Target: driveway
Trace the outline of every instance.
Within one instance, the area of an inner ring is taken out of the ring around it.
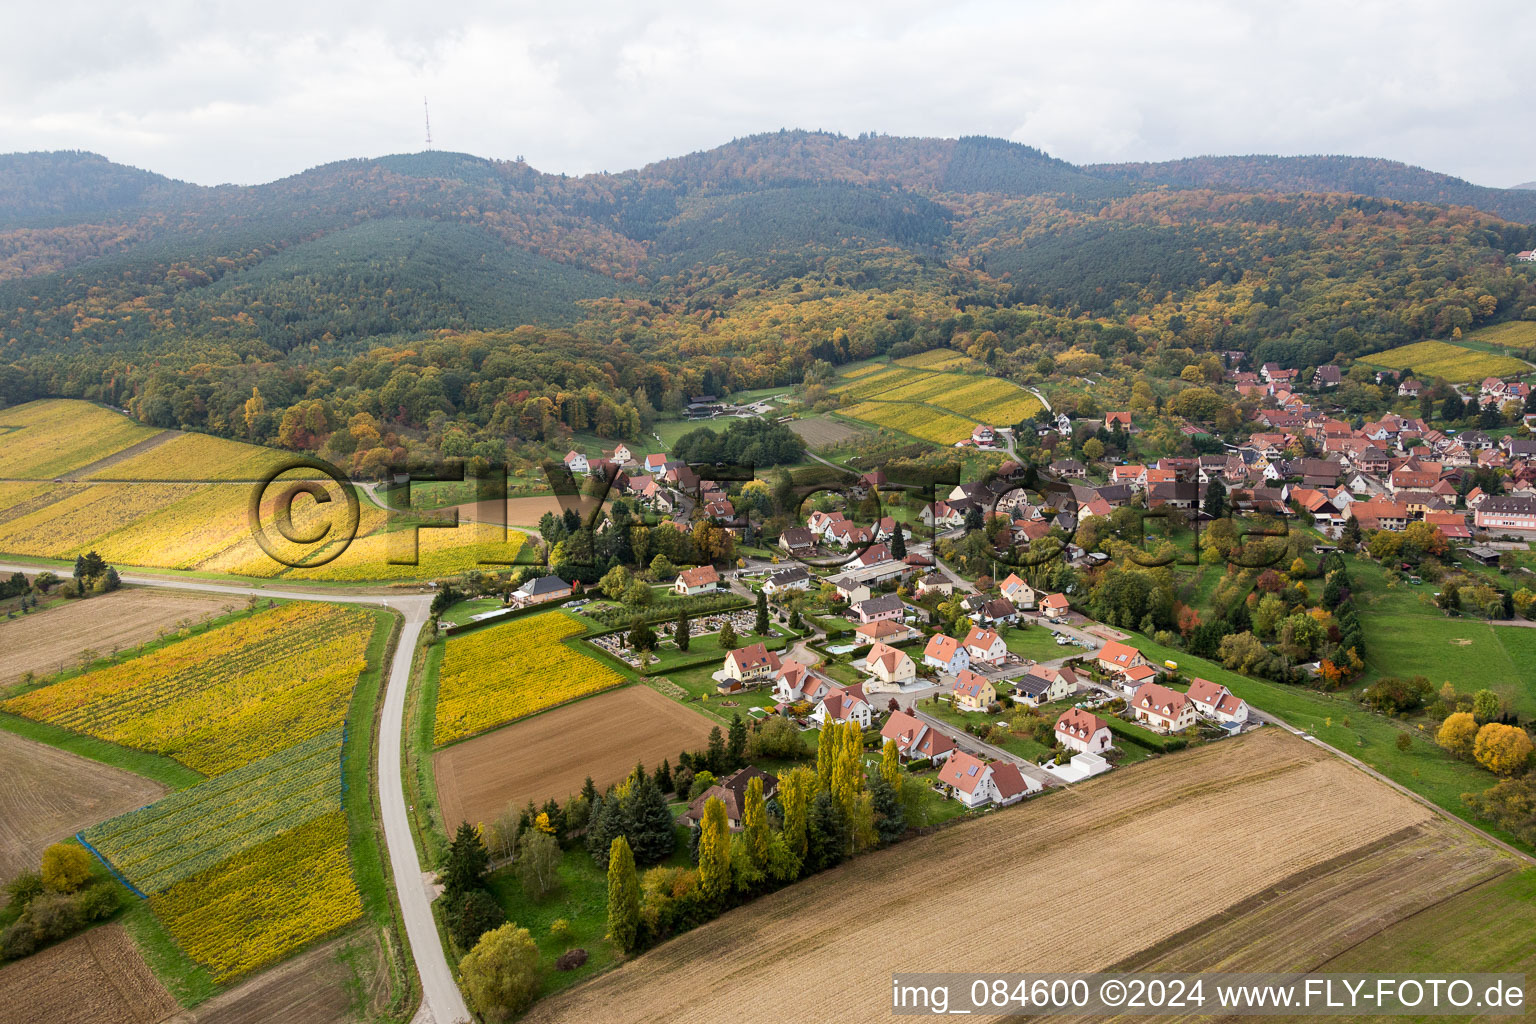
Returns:
[[[1006,761],[1015,764],[1022,774],[1038,782],[1044,787],[1057,787],[1064,785],[1061,781],[1033,763],[981,740],[962,729],[936,718],[914,706],[907,708],[914,716],[937,731],[950,737],[959,749],[974,756]]]

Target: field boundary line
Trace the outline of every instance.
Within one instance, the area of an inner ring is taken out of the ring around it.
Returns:
[[[112,865],[110,861],[85,838],[82,832],[76,832],[75,839],[96,858],[108,871],[115,879],[141,899],[148,899],[148,896],[135,886]]]

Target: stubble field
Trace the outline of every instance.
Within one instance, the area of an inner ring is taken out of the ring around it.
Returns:
[[[451,747],[435,755],[434,767],[444,819],[450,834],[461,821],[488,823],[509,806],[521,806],[531,799],[540,804],[551,797],[561,800],[579,791],[589,774],[599,789],[622,779],[639,761],[654,770],[663,758],[675,760],[680,750],[702,748],[714,723],[704,716],[658,694],[647,686],[637,685],[591,697]]]
[[[0,650],[6,653],[0,668],[0,686],[15,682],[28,671],[40,676],[74,666],[81,652],[89,648],[104,656],[154,640],[163,629],[174,630],[181,621],[196,623],[238,606],[234,598],[150,589],[125,589],[9,620],[0,620]]]
[[[0,777],[7,781],[0,789],[0,878],[10,879],[23,870],[36,870],[43,848],[92,824],[149,803],[164,794],[167,788],[153,781],[0,730]]]
[[[39,1024],[156,1024],[178,1011],[176,1002],[154,977],[125,930],[117,923],[101,926],[0,969],[0,993],[4,993],[6,1019]]]
[[[676,939],[618,969],[533,1009],[525,1021],[736,1021],[743,1005],[780,1022],[889,1019],[889,976],[896,971],[1093,971],[1125,963],[1177,936],[1199,933],[1288,880],[1299,886],[1315,874],[1330,885],[1327,865],[1359,860],[1376,886],[1394,884],[1422,850],[1410,838],[1440,835],[1460,869],[1417,874],[1393,912],[1403,916],[1426,905],[1506,856],[1446,828],[1426,809],[1328,754],[1277,730],[1268,729],[1094,781],[858,860],[771,896]],[[1266,925],[1247,913],[1231,915],[1228,951],[1265,938]],[[1386,929],[1394,921],[1360,905],[1355,933]],[[1309,962],[1299,950],[1295,966]]]

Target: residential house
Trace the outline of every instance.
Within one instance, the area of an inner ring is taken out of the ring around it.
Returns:
[[[983,606],[972,618],[980,623],[994,625],[1015,623],[1019,617],[1019,611],[1008,599],[999,597],[987,601]]]
[[[741,831],[746,797],[750,782],[755,778],[761,779],[765,801],[777,795],[778,782],[777,777],[752,766],[747,766],[727,776],[706,790],[690,804],[683,816],[683,821],[690,826],[696,826],[702,822],[706,805],[710,799],[720,799],[724,806],[729,827],[732,831]]]
[[[891,646],[884,642],[877,640],[865,656],[865,671],[875,680],[888,686],[897,687],[916,680],[916,670],[914,662],[906,652]]]
[[[1000,665],[1009,655],[1006,643],[997,631],[972,626],[963,642],[971,665]]]
[[[1474,515],[1475,524],[1478,529],[1494,533],[1524,533],[1536,531],[1536,498],[1511,496],[1486,496],[1478,503]]]
[[[1348,517],[1357,520],[1362,530],[1370,530],[1375,529],[1397,531],[1405,529],[1411,517],[1406,503],[1381,499],[1372,499],[1351,502],[1347,510]]]
[[[762,642],[745,647],[733,650],[726,655],[720,678],[736,680],[744,684],[767,683],[779,674],[782,662],[777,653],[768,651]]]
[[[964,512],[946,501],[941,500],[924,505],[919,514],[920,521],[927,527],[938,529],[949,529],[962,525],[964,520]]]
[[[951,757],[956,751],[955,743],[945,734],[937,731],[907,712],[897,711],[891,713],[881,730],[882,739],[895,742],[901,760],[928,759],[936,763]]]
[[[816,545],[816,534],[808,528],[798,527],[793,527],[783,531],[780,536],[778,544],[780,549],[793,556],[805,556],[813,553]]]
[[[867,568],[894,560],[888,547],[882,543],[874,543],[862,550],[852,561],[853,566],[859,568]]]
[[[967,669],[957,674],[954,691],[954,705],[957,710],[968,712],[984,712],[998,700],[994,684],[984,677]]]
[[[1011,573],[1002,582],[999,587],[1000,593],[1017,608],[1032,609],[1035,605],[1038,594],[1031,586],[1015,573]]]
[[[1115,641],[1106,641],[1103,647],[1099,649],[1097,659],[1098,665],[1103,671],[1113,673],[1124,673],[1136,667],[1149,665],[1148,659],[1138,649],[1127,644]]]
[[[1128,433],[1134,433],[1131,411],[1113,411],[1106,414],[1104,424],[1107,430],[1113,431],[1118,424]]]
[[[1065,619],[1070,610],[1070,603],[1063,593],[1053,593],[1046,596],[1040,600],[1040,614],[1049,620],[1058,621]]]
[[[807,525],[811,532],[819,537],[825,537],[828,531],[836,524],[845,521],[845,516],[840,512],[825,512],[818,509],[811,512],[807,519]]]
[[[1113,740],[1112,732],[1105,721],[1082,708],[1070,708],[1058,718],[1055,727],[1055,737],[1062,746],[1079,753],[1100,754],[1111,747]]]
[[[1065,459],[1051,462],[1048,467],[1050,472],[1057,477],[1068,479],[1085,479],[1087,475],[1087,468],[1085,464],[1075,459]]]
[[[883,594],[850,605],[849,614],[857,618],[861,625],[886,620],[900,620],[904,617],[905,606],[900,597],[894,594]]]
[[[873,715],[873,707],[865,695],[863,685],[858,684],[847,687],[832,686],[819,700],[810,717],[819,725],[829,720],[835,723],[857,722],[861,729],[870,728]]]
[[[1003,805],[1014,803],[1024,798],[1028,793],[1040,791],[1043,787],[1041,783],[1022,774],[1016,765],[1002,761],[987,763],[962,752],[948,759],[940,769],[939,781],[949,788],[952,795],[968,809],[975,809],[994,802]]]
[[[557,576],[546,576],[527,580],[513,592],[513,602],[520,607],[568,598],[572,593],[572,586]]]
[[[674,581],[673,589],[678,595],[689,596],[716,591],[720,582],[719,573],[711,564],[683,570]]]
[[[833,587],[837,598],[849,603],[850,605],[867,600],[871,597],[871,591],[865,582],[850,574],[845,573],[831,578],[825,581]]]
[[[1338,366],[1330,364],[1329,365],[1319,366],[1315,372],[1311,382],[1312,390],[1320,390],[1335,387],[1342,383],[1343,376]]]
[[[899,620],[884,619],[861,625],[855,631],[861,642],[868,643],[893,644],[919,636],[919,631]]]
[[[785,661],[774,681],[773,696],[778,703],[788,705],[803,701],[814,705],[835,683],[814,673],[810,667],[795,661]]]
[[[954,587],[953,583],[948,577],[938,573],[934,573],[921,578],[916,585],[916,594],[920,597],[925,597],[931,594],[936,594],[944,596],[952,595]]]
[[[1195,706],[1198,713],[1222,723],[1242,724],[1248,720],[1249,712],[1246,702],[1232,694],[1225,686],[1202,678],[1194,678],[1189,686],[1187,697]]]
[[[1417,379],[1409,379],[1401,381],[1398,387],[1397,392],[1400,397],[1418,398],[1423,389],[1423,385]]]
[[[806,591],[811,588],[812,574],[804,566],[796,566],[772,573],[766,577],[762,586],[763,591],[770,596],[776,596],[787,591],[794,590]]]
[[[923,659],[925,665],[952,675],[970,667],[969,654],[965,646],[958,640],[943,634],[935,634],[929,641],[925,648]]]
[[[1033,707],[1066,697],[1072,692],[1073,688],[1068,681],[1069,677],[1038,668],[1029,672],[1014,683],[1014,699]]]
[[[588,460],[584,453],[573,450],[566,454],[563,461],[567,469],[574,475],[587,475],[590,471]]]
[[[642,466],[645,472],[653,475],[662,473],[665,471],[668,459],[664,453],[647,454]]]
[[[1154,682],[1146,682],[1137,688],[1129,702],[1137,721],[1161,732],[1177,732],[1189,727],[1196,722],[1196,707],[1186,695]]]

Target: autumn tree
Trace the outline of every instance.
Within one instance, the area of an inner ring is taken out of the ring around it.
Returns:
[[[717,900],[723,897],[731,886],[731,865],[729,825],[724,803],[717,797],[712,797],[705,803],[699,846],[699,867],[701,887],[707,896]]]
[[[44,885],[50,890],[60,893],[73,893],[88,881],[91,873],[91,858],[81,847],[57,843],[50,846],[44,851],[41,861],[41,875]]]
[[[1477,762],[1496,774],[1508,776],[1520,773],[1528,766],[1533,747],[1529,735],[1518,726],[1489,722],[1478,730],[1474,744],[1474,756]]]
[[[1443,721],[1436,734],[1436,742],[1443,748],[1460,758],[1468,758],[1472,756],[1479,731],[1477,724],[1472,714],[1465,712],[1458,712],[1450,715]]]
[[[540,987],[539,951],[527,929],[509,923],[484,934],[460,963],[460,971],[468,999],[480,1013],[490,1020],[503,1021],[511,1019],[532,1003]]]

